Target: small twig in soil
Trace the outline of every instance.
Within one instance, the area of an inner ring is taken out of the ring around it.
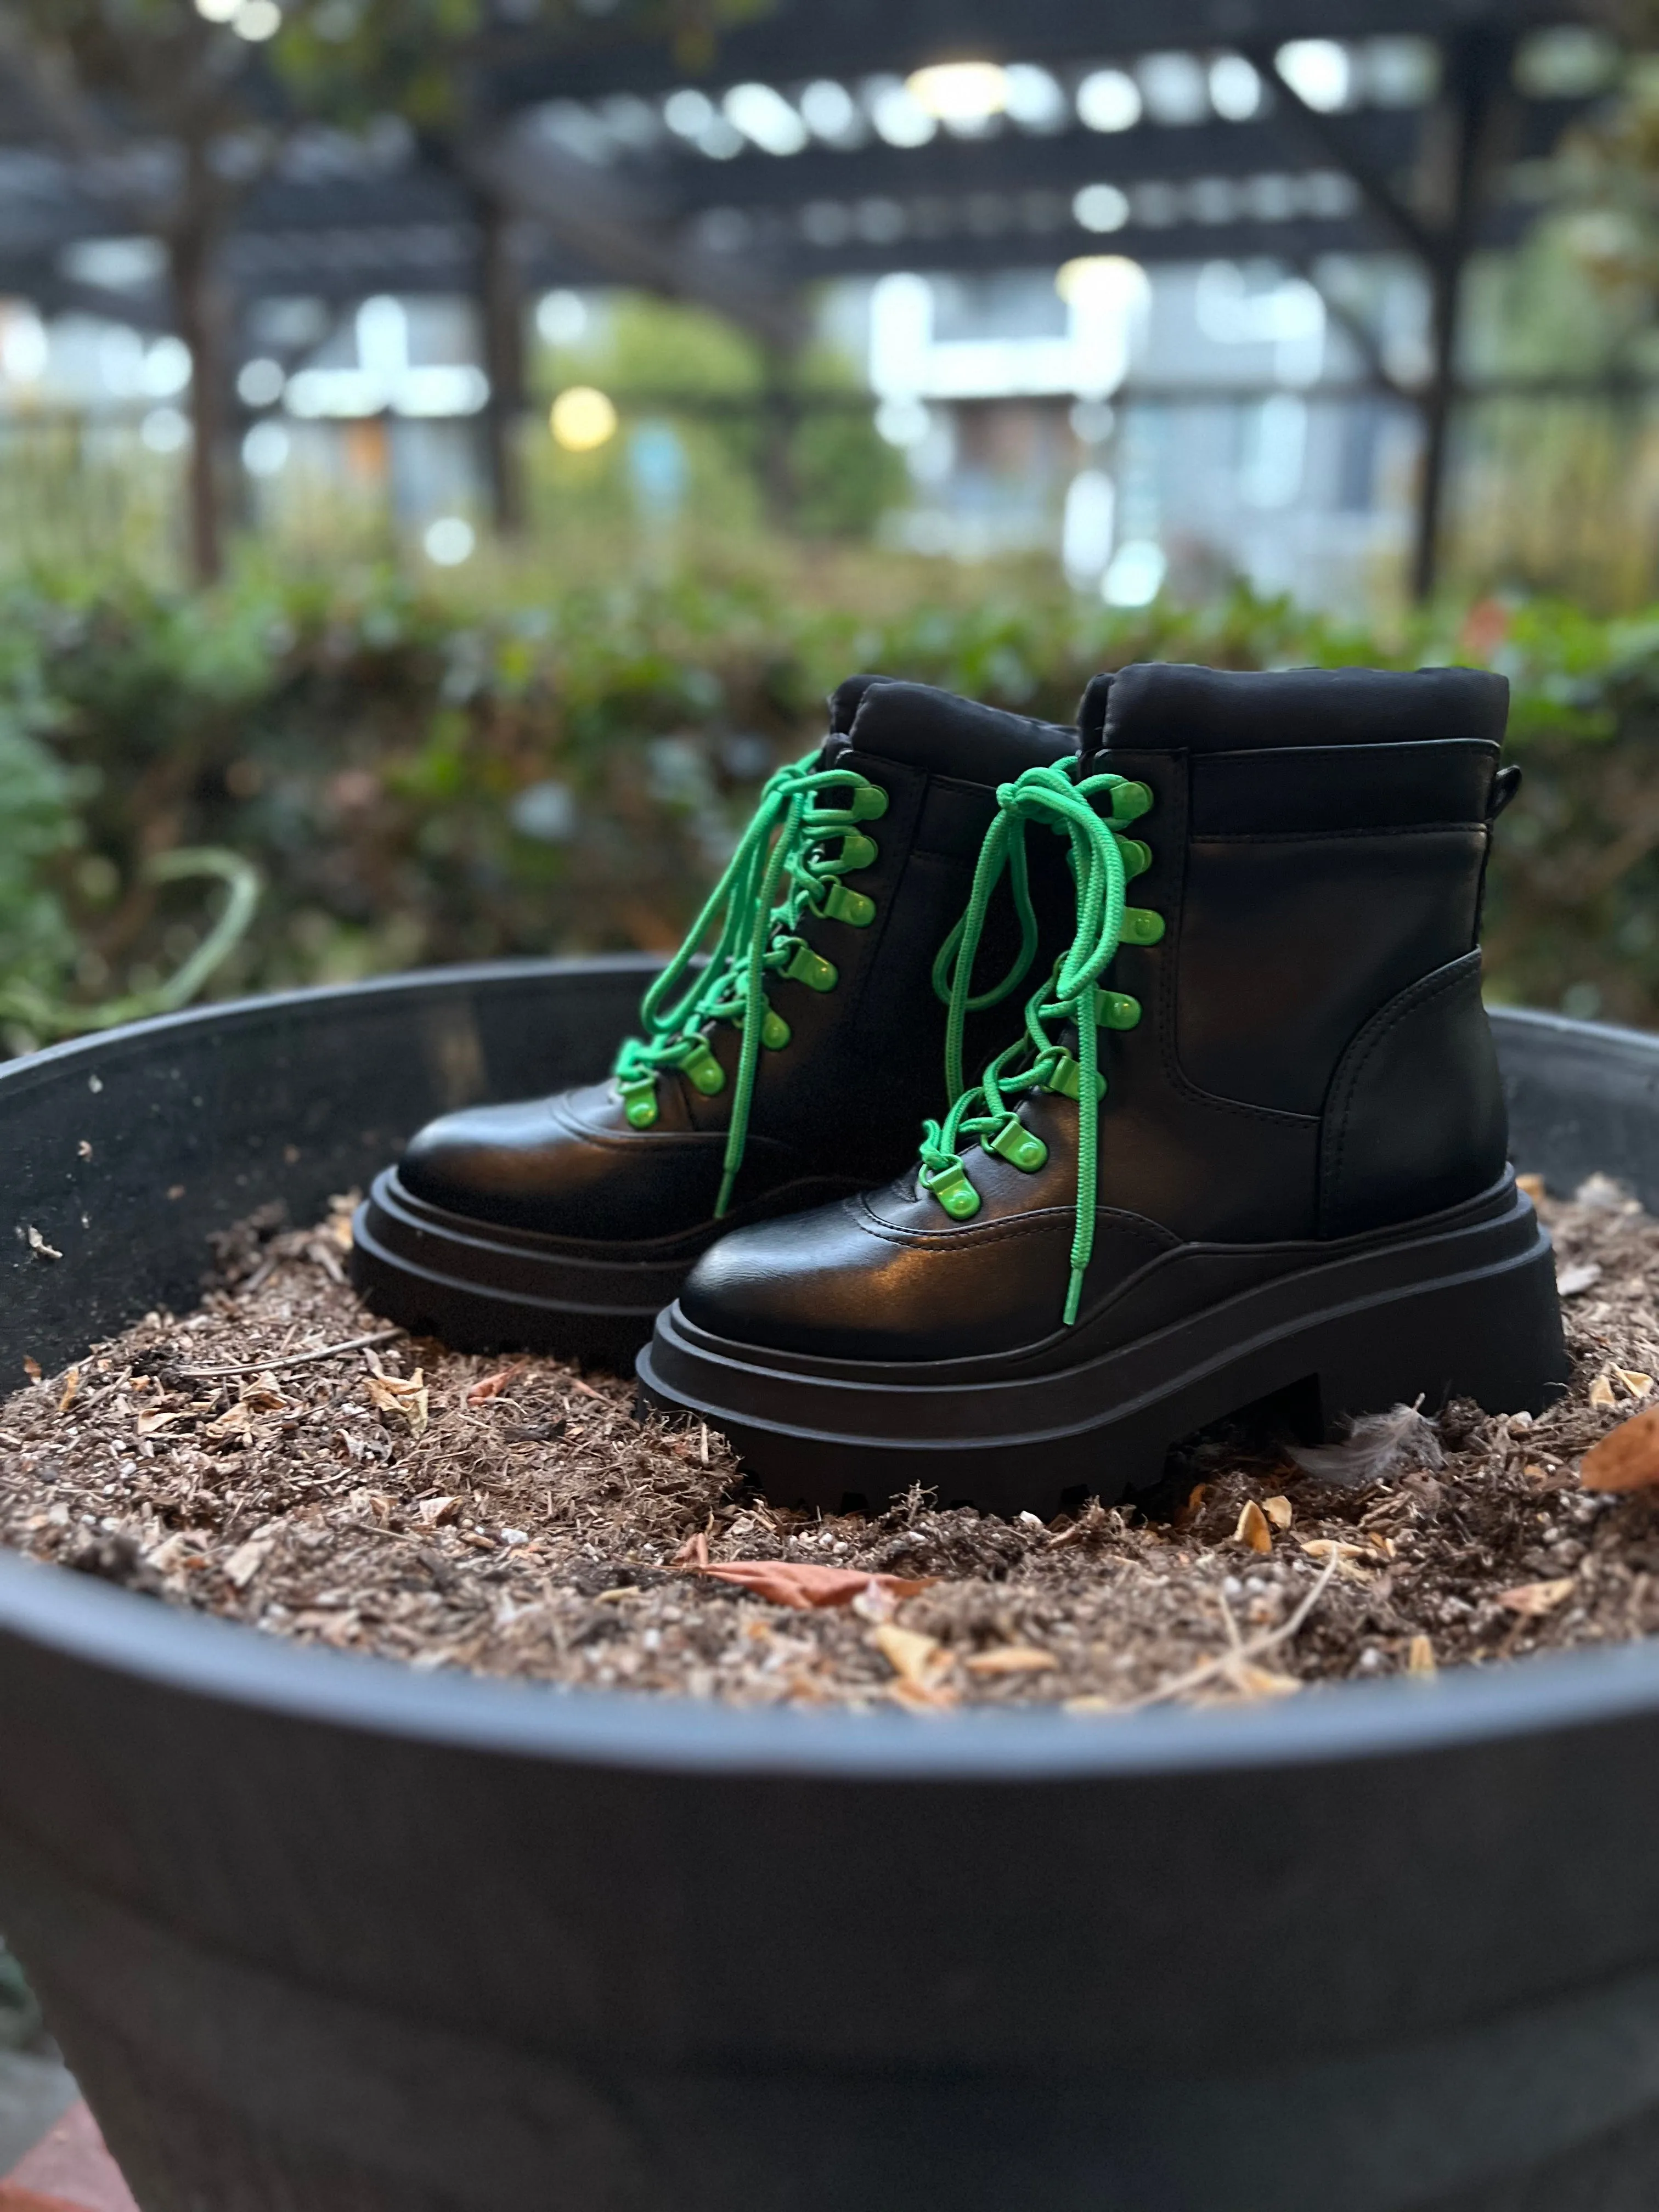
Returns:
[[[285,1369],[388,1342],[406,1333],[400,1328],[393,1328],[317,1349],[281,1358],[259,1359],[228,1365],[198,1368],[180,1368],[175,1371],[190,1379],[229,1376]]]
[[[1278,1627],[1241,1643],[1237,1640],[1237,1628],[1224,1597],[1223,1610],[1232,1640],[1226,1653],[1196,1668],[1116,1709],[1120,1712],[1139,1710],[1200,1686],[1243,1662],[1254,1661],[1265,1652],[1293,1637],[1309,1617],[1338,1570],[1340,1561],[1334,1554],[1313,1587],[1286,1620]]]

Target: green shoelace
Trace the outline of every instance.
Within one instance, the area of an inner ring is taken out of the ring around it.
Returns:
[[[645,994],[640,1013],[647,1035],[625,1041],[614,1066],[612,1079],[631,1126],[648,1128],[658,1118],[657,1084],[663,1074],[679,1072],[704,1096],[716,1096],[726,1087],[726,1073],[712,1049],[707,1031],[716,1021],[738,1025],[742,1035],[716,1215],[725,1216],[743,1159],[761,1048],[781,1049],[791,1041],[788,1024],[769,1006],[766,983],[773,974],[791,977],[821,993],[835,989],[839,971],[795,932],[806,914],[863,928],[875,918],[874,901],[839,881],[842,875],[872,865],[878,847],[859,827],[885,814],[889,799],[884,789],[848,769],[818,769],[816,753],[771,776],[744,835],[678,951]],[[845,805],[822,805],[821,795],[837,790],[848,795]],[[705,967],[695,968],[697,955],[711,934],[715,938]]]
[[[1121,944],[1154,944],[1164,933],[1161,915],[1125,904],[1127,884],[1152,864],[1150,849],[1122,830],[1151,809],[1153,796],[1147,786],[1108,773],[1074,781],[1068,764],[1033,767],[998,790],[998,811],[982,843],[968,909],[941,954],[935,981],[948,981],[947,1084],[953,1102],[943,1122],[927,1121],[921,1152],[921,1182],[954,1220],[970,1219],[982,1202],[964,1167],[963,1154],[973,1144],[1028,1173],[1042,1168],[1048,1154],[1042,1139],[1021,1123],[1015,1109],[1018,1097],[1043,1089],[1078,1101],[1079,1135],[1075,1217],[1064,1323],[1075,1322],[1093,1243],[1097,1177],[1098,1102],[1107,1085],[1099,1068],[1098,1028],[1129,1029],[1140,1019],[1140,1006],[1131,995],[1103,988],[1100,981]],[[1038,932],[1029,890],[1024,836],[1034,822],[1068,838],[1076,896],[1074,940],[1025,1007],[1025,1033],[992,1061],[977,1084],[964,1083],[962,1057],[966,1014],[1006,994],[1030,965]],[[993,894],[1006,872],[1023,932],[1021,952],[1009,975],[988,994],[970,996],[972,971]],[[1048,1032],[1053,1022],[1073,1026],[1077,1054]],[[1097,812],[1094,801],[1109,793],[1110,816]]]

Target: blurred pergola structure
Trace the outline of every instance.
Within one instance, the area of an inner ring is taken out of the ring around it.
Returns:
[[[472,132],[441,161],[392,131],[361,143],[306,131],[244,210],[225,270],[240,304],[299,295],[349,307],[374,293],[471,292],[483,309],[499,519],[514,520],[505,428],[524,404],[523,302],[529,289],[620,283],[701,301],[737,319],[783,362],[805,330],[805,292],[822,278],[896,270],[988,271],[1110,252],[1146,262],[1268,258],[1318,286],[1363,365],[1363,387],[1417,411],[1424,429],[1413,571],[1419,593],[1434,584],[1464,278],[1472,253],[1515,241],[1540,210],[1540,170],[1588,94],[1530,85],[1516,59],[1541,39],[1574,36],[1574,0],[781,0],[731,33],[694,78],[670,46],[627,37],[603,17],[574,51],[504,24],[478,67]],[[109,179],[58,148],[20,89],[0,80],[0,291],[161,328],[170,319],[162,284],[100,285],[88,244],[120,229]],[[1336,257],[1404,255],[1422,271],[1431,310],[1426,359],[1405,372],[1327,271]],[[993,70],[921,81],[915,73],[972,62]]]

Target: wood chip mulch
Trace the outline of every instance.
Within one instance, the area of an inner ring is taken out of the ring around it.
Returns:
[[[807,1515],[763,1501],[714,1435],[635,1420],[629,1385],[548,1358],[478,1359],[389,1333],[357,1304],[344,1279],[349,1201],[318,1228],[294,1231],[268,1211],[222,1240],[202,1308],[185,1319],[155,1313],[65,1372],[34,1377],[0,1407],[0,1541],[168,1602],[347,1651],[565,1685],[853,1709],[1056,1705],[1079,1715],[1110,1715],[1164,1700],[1232,1703],[1291,1694],[1316,1683],[1437,1669],[1636,1638],[1659,1630],[1659,1486],[1604,1496],[1580,1487],[1583,1453],[1617,1424],[1659,1401],[1659,1223],[1599,1176],[1565,1202],[1548,1201],[1576,1376],[1570,1395],[1542,1418],[1492,1417],[1456,1402],[1435,1424],[1403,1407],[1302,1464],[1273,1445],[1213,1435],[1182,1451],[1147,1510],[1087,1508],[1048,1524],[940,1509],[922,1492],[878,1516]],[[758,1562],[732,1580],[702,1570]]]

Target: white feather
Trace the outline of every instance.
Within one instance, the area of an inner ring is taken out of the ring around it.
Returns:
[[[1362,1417],[1353,1423],[1348,1437],[1337,1445],[1316,1449],[1290,1448],[1289,1455],[1303,1472],[1340,1486],[1360,1487],[1382,1480],[1393,1474],[1408,1468],[1441,1468],[1445,1460],[1437,1425],[1415,1406],[1397,1404],[1386,1412]]]

